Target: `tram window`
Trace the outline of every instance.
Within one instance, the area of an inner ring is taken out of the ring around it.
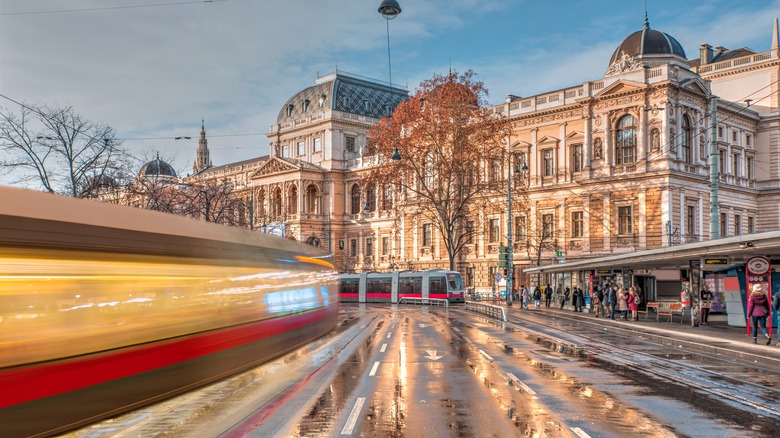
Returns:
[[[429,283],[429,294],[446,294],[447,290],[446,286],[445,279],[441,277],[437,278],[430,278]]]
[[[462,278],[459,274],[448,274],[447,278],[450,291],[451,290],[461,290],[463,289],[463,285]]]
[[[400,293],[407,294],[422,294],[422,277],[406,277],[400,279],[399,289]]]
[[[391,293],[392,283],[392,278],[379,278],[375,279],[367,279],[367,287],[366,291],[369,293]]]
[[[359,293],[359,279],[345,279],[340,281],[339,293]]]

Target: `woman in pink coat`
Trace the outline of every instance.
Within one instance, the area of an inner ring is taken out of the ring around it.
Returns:
[[[631,321],[637,321],[638,319],[637,310],[638,312],[638,305],[635,299],[636,293],[636,288],[632,286],[629,290],[628,303],[629,308],[631,311]]]

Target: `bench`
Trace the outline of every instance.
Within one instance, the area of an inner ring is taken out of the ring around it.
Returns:
[[[642,310],[637,310],[638,315],[639,314],[644,313],[645,315],[645,320],[647,320],[651,309],[654,309],[653,312],[656,313],[656,320],[658,320],[658,313],[659,305],[661,305],[657,302],[648,302],[646,305],[646,309]]]
[[[661,316],[669,316],[669,322],[673,322],[673,316],[678,315],[681,317],[681,325],[684,319],[686,308],[683,307],[681,303],[677,302],[671,303],[659,303],[659,307],[657,309],[657,322]]]

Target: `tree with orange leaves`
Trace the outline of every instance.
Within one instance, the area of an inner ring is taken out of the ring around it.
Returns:
[[[367,151],[374,164],[360,174],[364,187],[378,187],[383,194],[391,186],[395,191],[396,208],[399,214],[415,215],[420,223],[429,223],[438,230],[449,258],[450,269],[455,270],[458,254],[473,237],[475,230],[467,225],[469,221],[478,221],[480,211],[499,211],[506,201],[506,175],[507,141],[511,126],[506,118],[488,108],[487,91],[483,82],[475,80],[475,73],[470,70],[462,74],[455,72],[423,81],[410,98],[399,105],[390,117],[384,118],[370,130]],[[401,155],[401,160],[391,158],[396,153]]]

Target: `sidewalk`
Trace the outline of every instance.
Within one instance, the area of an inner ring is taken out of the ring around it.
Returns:
[[[752,338],[747,335],[747,329],[743,327],[732,327],[728,325],[726,315],[710,315],[708,326],[693,327],[688,318],[681,325],[679,316],[675,316],[670,324],[667,317],[661,317],[660,321],[656,321],[654,313],[647,315],[639,314],[639,321],[621,321],[602,317],[595,317],[593,313],[581,312],[553,307],[546,309],[543,302],[540,310],[534,310],[532,306],[527,309],[522,309],[515,302],[512,307],[507,307],[508,314],[512,316],[556,317],[581,319],[585,322],[640,332],[647,337],[657,336],[657,342],[669,343],[669,338],[674,339],[674,343],[685,349],[729,356],[780,369],[780,349],[777,345],[777,328],[773,327],[771,346],[764,345],[765,338],[759,330],[758,345],[752,343]]]

